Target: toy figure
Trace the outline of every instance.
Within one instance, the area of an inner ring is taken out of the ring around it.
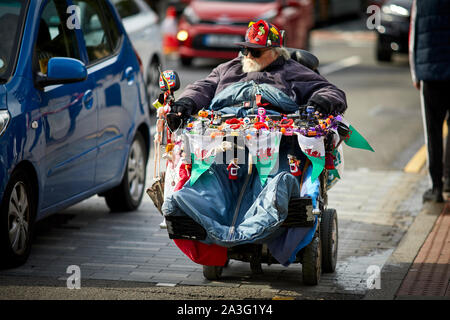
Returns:
[[[258,117],[257,115],[258,121],[259,122],[265,122],[266,118],[266,112],[265,108],[259,107],[257,113],[258,111]]]
[[[236,158],[234,158],[230,163],[227,168],[229,175],[228,176],[230,180],[237,180],[238,178],[238,170],[240,167],[236,164],[238,163],[238,159]]]
[[[221,114],[220,112],[216,112],[218,113],[214,113],[214,118],[212,122],[212,123],[214,126],[218,126],[222,123]]]
[[[173,161],[174,159],[174,155],[173,151],[175,144],[173,143],[168,143],[165,148],[165,152],[162,156],[163,159]]]
[[[251,123],[251,122],[250,118],[246,117],[243,119],[243,122],[245,127],[249,127]]]
[[[291,174],[295,176],[300,176],[302,173],[299,167],[300,165],[300,160],[299,160],[294,156],[289,154],[288,156],[290,171]]]
[[[202,118],[206,118],[205,119],[209,116],[209,112],[206,110],[201,110],[198,112],[198,116]]]

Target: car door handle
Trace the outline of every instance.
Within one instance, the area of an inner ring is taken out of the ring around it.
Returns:
[[[84,106],[87,110],[88,109],[92,108],[93,104],[93,94],[92,90],[88,89],[84,94],[82,100],[83,108]]]
[[[127,80],[128,85],[131,86],[134,82],[134,71],[132,67],[130,66],[131,67],[127,67],[125,71],[125,77]]]

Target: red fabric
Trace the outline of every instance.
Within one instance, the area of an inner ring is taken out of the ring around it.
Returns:
[[[179,173],[180,180],[177,184],[174,190],[175,191],[176,191],[180,190],[189,179],[190,177],[190,173],[192,166],[191,164],[183,164],[180,166]]]
[[[213,266],[224,266],[227,260],[227,248],[213,244],[209,245],[195,240],[173,239],[178,248],[185,254],[194,262],[202,265]]]
[[[224,266],[226,262],[227,258],[227,248],[216,245],[208,245],[198,241],[192,240],[178,239],[174,239],[174,242],[180,250],[190,258],[193,262],[204,265],[213,266]],[[181,178],[174,190],[180,190],[189,179],[192,165],[188,164],[182,164],[180,167],[179,174]]]

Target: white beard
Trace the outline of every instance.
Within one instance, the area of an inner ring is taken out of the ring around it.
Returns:
[[[262,66],[260,64],[253,60],[244,56],[242,58],[242,69],[244,73],[253,72],[257,72],[262,70]]]

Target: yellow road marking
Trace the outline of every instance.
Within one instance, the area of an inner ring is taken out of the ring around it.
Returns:
[[[427,150],[426,145],[423,145],[417,152],[410,160],[404,169],[404,172],[409,173],[419,173],[423,166],[425,165],[427,157]],[[447,137],[448,133],[448,128],[446,122],[444,122],[443,129],[443,135],[444,139]]]
[[[274,300],[295,300],[295,297],[283,296],[275,296],[271,299]]]

